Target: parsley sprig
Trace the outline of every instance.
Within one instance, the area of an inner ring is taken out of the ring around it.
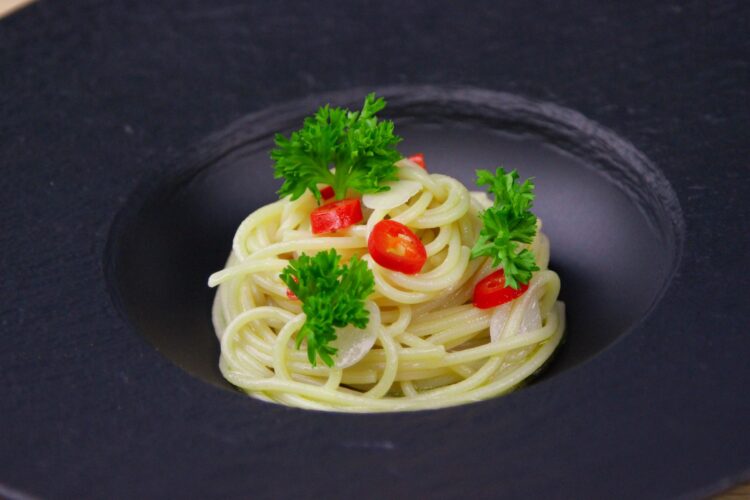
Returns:
[[[362,110],[357,112],[327,105],[321,108],[311,117],[306,118],[302,128],[287,138],[280,134],[275,135],[276,148],[271,151],[271,159],[275,162],[274,178],[284,178],[284,183],[278,193],[281,198],[290,194],[292,200],[297,199],[309,188],[320,204],[321,196],[317,184],[331,185],[338,200],[345,198],[348,188],[363,193],[372,193],[390,189],[382,183],[397,179],[394,163],[402,157],[395,148],[402,138],[394,134],[393,121],[379,120],[375,115],[386,106],[385,101],[371,93],[366,97]]]
[[[485,170],[477,170],[477,186],[488,186],[488,190],[494,195],[494,204],[480,214],[483,226],[471,253],[472,258],[483,256],[492,257],[493,267],[503,267],[506,285],[516,289],[530,281],[532,272],[539,270],[532,252],[527,249],[517,251],[518,243],[531,243],[536,235],[537,227],[537,217],[530,211],[534,198],[534,184],[528,179],[522,183],[518,182],[518,172],[514,170],[507,174],[503,168],[497,168],[495,174]]]
[[[280,275],[282,280],[302,303],[302,308],[306,316],[306,321],[296,337],[296,346],[298,350],[304,340],[307,344],[307,354],[311,364],[315,367],[318,355],[329,368],[334,364],[333,357],[338,350],[329,344],[336,339],[335,329],[351,324],[359,328],[365,328],[369,321],[369,313],[364,306],[365,299],[374,291],[374,277],[366,262],[354,257],[345,265],[340,264],[341,256],[332,249],[311,257],[305,254],[290,262]]]

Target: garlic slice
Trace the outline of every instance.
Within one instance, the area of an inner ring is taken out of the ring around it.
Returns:
[[[362,202],[367,208],[389,210],[405,204],[409,199],[420,191],[422,186],[419,182],[407,180],[401,180],[386,183],[390,188],[389,190],[376,193],[371,193],[363,195]]]
[[[371,301],[367,301],[364,306],[369,312],[369,320],[367,325],[363,330],[351,325],[336,330],[337,338],[330,345],[338,350],[335,357],[335,368],[346,368],[355,364],[361,360],[370,350],[373,346],[378,335],[378,330],[381,324],[380,310],[376,304]]]

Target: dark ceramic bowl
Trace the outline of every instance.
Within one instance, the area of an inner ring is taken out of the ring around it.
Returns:
[[[536,210],[551,241],[551,267],[560,273],[563,284],[561,298],[566,304],[569,340],[547,377],[582,363],[627,334],[641,323],[667,287],[678,262],[684,225],[676,196],[660,171],[630,144],[575,112],[547,103],[534,102],[512,95],[464,88],[402,87],[379,90],[389,103],[386,113],[396,122],[397,132],[405,138],[400,151],[426,153],[430,171],[454,176],[468,186],[474,185],[476,168],[493,169],[501,163],[508,169],[518,169],[522,177],[534,177],[537,187]],[[159,351],[189,372],[213,384],[228,387],[217,368],[218,346],[209,317],[214,291],[207,288],[207,276],[223,267],[237,226],[250,212],[277,199],[278,181],[273,179],[269,155],[274,134],[295,129],[324,102],[356,108],[368,90],[359,90],[323,95],[249,115],[201,144],[195,156],[167,169],[164,175],[149,177],[129,201],[111,236],[107,262],[111,264],[110,285],[128,317]]]

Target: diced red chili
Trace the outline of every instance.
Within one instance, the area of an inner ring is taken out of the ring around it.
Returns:
[[[417,153],[413,155],[408,157],[409,160],[415,163],[421,167],[422,168],[426,170],[426,165],[424,155],[423,153]]]
[[[352,198],[331,202],[318,207],[311,213],[311,227],[314,234],[330,233],[350,226],[359,222],[363,219],[360,200]]]
[[[488,309],[511,301],[521,296],[528,288],[528,284],[521,285],[517,290],[505,285],[504,271],[500,269],[487,276],[477,283],[474,290],[473,301],[474,306],[481,309]]]
[[[324,186],[320,191],[321,195],[324,200],[327,200],[334,197],[335,193],[332,186]]]
[[[292,300],[299,300],[295,293],[291,291],[291,290],[287,288],[286,293],[287,297]],[[292,275],[292,278],[295,283],[299,283],[299,279],[296,276]]]

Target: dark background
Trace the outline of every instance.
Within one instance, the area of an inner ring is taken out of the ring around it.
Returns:
[[[0,484],[0,497],[21,490],[44,496],[245,496],[270,493],[339,495],[431,491],[447,495],[470,494],[653,497],[701,494],[721,489],[750,474],[748,290],[748,189],[750,185],[750,9],[746,2],[523,2],[359,2],[41,1],[0,22],[0,170]],[[681,267],[663,304],[644,325],[660,342],[634,335],[627,349],[637,363],[626,363],[614,351],[605,352],[592,363],[596,374],[616,366],[618,377],[594,377],[585,370],[574,370],[563,377],[564,389],[522,420],[560,434],[554,450],[533,443],[535,433],[512,414],[493,417],[509,435],[496,445],[520,449],[513,464],[503,463],[497,475],[479,465],[500,451],[463,428],[491,418],[473,407],[430,414],[417,430],[396,415],[377,419],[310,416],[290,427],[287,409],[274,409],[264,416],[247,415],[244,401],[189,377],[160,356],[123,321],[108,298],[101,261],[110,225],[137,183],[206,136],[243,115],[277,103],[323,91],[401,83],[468,84],[550,101],[576,110],[627,138],[662,168],[680,198],[688,230]],[[478,455],[470,461],[439,450],[440,439],[455,428]],[[355,434],[365,423],[374,435],[385,436],[382,448],[361,449]],[[345,477],[327,463],[334,455],[350,463]],[[446,464],[480,473],[433,475]],[[597,398],[614,394],[603,412]],[[551,419],[545,408],[560,409],[559,420]],[[287,442],[301,443],[292,457]],[[518,482],[500,481],[513,473]]]

